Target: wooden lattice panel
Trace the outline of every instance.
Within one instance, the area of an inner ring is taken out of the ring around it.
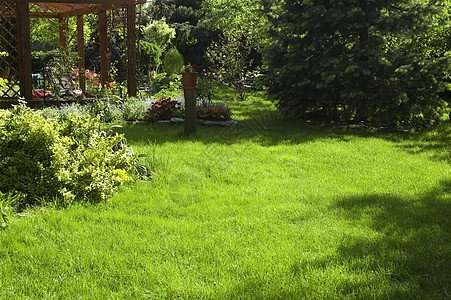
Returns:
[[[15,17],[16,13],[15,8],[15,4],[11,1],[0,1],[0,52],[6,52],[8,56],[0,56],[0,77],[5,78],[8,80],[6,88],[2,91],[0,91],[0,98],[17,98],[20,96],[18,62],[19,57],[17,35],[17,25]]]

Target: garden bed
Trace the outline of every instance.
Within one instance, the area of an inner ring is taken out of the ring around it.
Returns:
[[[64,100],[42,99],[34,99],[32,100],[27,102],[27,106],[31,107],[32,108],[39,108],[55,106],[58,107],[68,104],[77,103],[87,103],[93,100],[87,99],[76,99]],[[18,105],[19,103],[19,99],[15,98],[10,98],[12,99],[4,99],[0,100],[0,109],[7,109],[12,108],[13,105]]]

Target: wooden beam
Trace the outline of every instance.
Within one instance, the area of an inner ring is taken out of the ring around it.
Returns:
[[[16,12],[18,35],[19,74],[20,84],[20,93],[23,98],[27,101],[32,100],[32,78],[31,55],[30,28],[29,2],[16,3]]]
[[[42,13],[30,12],[29,14],[30,18],[58,18],[58,14],[54,13]],[[16,16],[10,13],[6,13],[2,15],[2,17],[7,18],[16,18]]]
[[[125,7],[130,4],[130,0],[111,0],[99,1],[102,3],[96,3],[96,1],[76,1],[66,0],[60,1],[50,0],[44,1],[46,0],[36,1],[30,1],[36,3],[62,3],[69,4],[67,3],[78,4],[85,4],[87,7],[68,10],[61,12],[30,12],[30,18],[63,18],[72,17],[84,14],[90,14],[95,12],[99,10],[108,10],[117,8],[121,8]],[[135,0],[134,3],[136,5],[143,4],[147,2],[147,0]],[[8,13],[4,13],[3,17],[8,18],[14,18],[16,17]],[[20,3],[27,2],[24,0],[12,0],[13,2]]]
[[[40,5],[45,5],[45,8],[55,11],[65,11],[72,10],[73,6],[72,8],[71,4],[67,4],[67,5],[59,3],[51,3],[53,4],[47,3],[49,4],[42,4]]]
[[[136,47],[136,9],[135,5],[128,5],[127,8],[127,54],[128,58],[127,83],[128,95],[132,97],[136,97],[137,93],[137,61],[136,56],[137,58]]]
[[[99,10],[99,34],[100,50],[99,48],[100,54],[100,81],[102,86],[104,86],[108,83],[109,79],[109,65],[108,56],[109,58],[108,51],[108,34],[107,17],[106,10]]]
[[[104,5],[88,6],[84,8],[76,9],[58,14],[58,17],[71,17],[81,15],[91,14],[96,12],[100,10],[109,10],[115,8],[115,6],[113,5],[106,4]]]
[[[76,9],[68,11],[62,12],[30,12],[30,18],[67,18],[74,17],[79,15],[83,15],[95,13],[99,10],[110,10],[116,8],[121,8],[124,6],[118,5],[103,4],[105,5],[86,6],[85,8]],[[9,18],[15,18],[15,16],[9,13],[5,13],[2,17]]]
[[[83,15],[79,15],[78,17],[77,15],[77,40],[78,58],[79,80],[79,86],[81,90],[82,90],[84,94],[86,90],[85,67],[85,57],[84,36],[84,22]]]

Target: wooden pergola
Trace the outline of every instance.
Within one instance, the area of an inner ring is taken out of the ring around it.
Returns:
[[[27,100],[32,100],[32,78],[31,55],[30,28],[30,18],[55,18],[59,19],[59,41],[60,47],[67,48],[67,18],[72,17],[77,17],[77,40],[79,79],[80,88],[84,91],[86,86],[85,79],[85,59],[83,23],[83,16],[87,14],[98,13],[99,17],[100,66],[100,81],[102,85],[106,85],[109,80],[108,41],[108,33],[107,10],[118,8],[125,8],[127,16],[126,26],[127,30],[127,88],[129,96],[136,96],[137,91],[136,26],[136,5],[145,3],[147,0],[36,0],[32,1],[24,0],[8,0],[15,4],[15,15],[2,17],[16,18],[17,34],[18,74],[20,86],[20,95]],[[39,7],[43,11],[35,12],[30,10],[30,3],[35,7]]]

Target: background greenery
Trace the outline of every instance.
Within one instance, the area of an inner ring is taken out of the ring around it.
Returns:
[[[169,0],[152,0],[139,8],[139,50],[141,66],[141,89],[153,93],[158,92],[159,73],[165,74],[174,72],[169,66],[173,65],[175,48],[183,57],[184,63],[198,65],[202,76],[233,87],[241,100],[245,99],[247,90],[255,87],[267,90],[281,112],[305,120],[320,120],[324,122],[364,124],[388,127],[428,127],[450,111],[451,64],[449,35],[451,26],[448,0],[357,1],[351,0],[335,2],[326,0],[304,1],[229,0],[225,1],[196,0],[191,1]],[[122,11],[111,11],[110,46],[112,69],[112,80],[119,83],[121,97],[125,86],[125,52],[124,27],[117,21]],[[91,70],[99,70],[97,18],[95,14],[86,17],[85,33],[89,36],[86,45],[86,65]],[[33,47],[56,47],[57,32],[45,20],[33,19]],[[75,51],[75,24],[72,18],[69,22],[70,48]],[[41,59],[48,60],[45,50],[34,54]]]

